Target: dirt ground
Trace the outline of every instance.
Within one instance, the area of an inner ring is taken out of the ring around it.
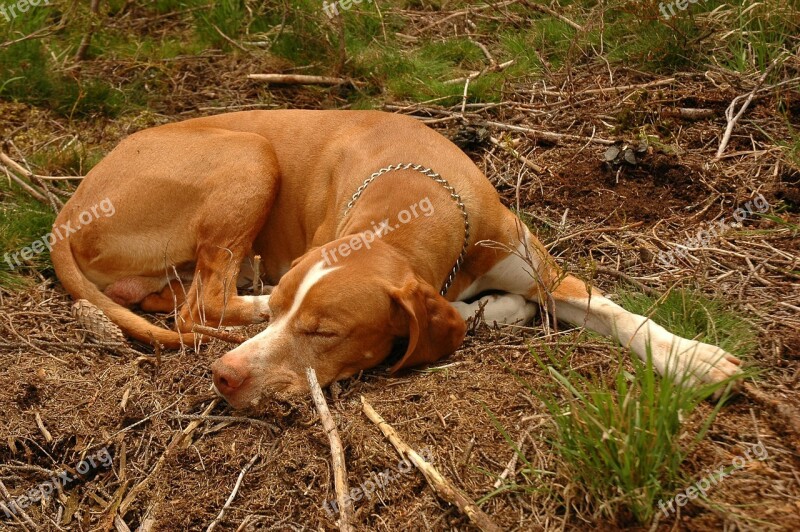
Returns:
[[[783,405],[800,405],[800,286],[797,275],[800,240],[771,220],[750,221],[668,268],[656,261],[657,252],[694,234],[703,223],[725,215],[759,193],[773,206],[786,205],[779,218],[797,225],[800,200],[800,172],[783,160],[774,140],[789,138],[776,107],[787,106],[795,123],[800,122],[800,93],[790,91],[756,98],[721,161],[711,162],[725,125],[724,110],[732,98],[750,89],[749,79],[715,81],[690,73],[655,87],[602,94],[590,91],[607,85],[605,74],[575,73],[559,97],[536,92],[542,87],[520,86],[515,96],[502,104],[469,107],[462,120],[460,107],[403,106],[403,112],[432,120],[432,127],[459,141],[512,207],[520,206],[562,264],[612,294],[629,284],[625,279],[588,267],[588,259],[658,291],[686,285],[723,300],[758,327],[758,341],[746,364],[763,370],[753,386]],[[309,397],[300,397],[248,418],[217,402],[210,388],[210,362],[231,347],[217,340],[196,350],[155,354],[148,345],[97,346],[71,317],[71,303],[49,270],[29,289],[0,292],[0,480],[16,496],[106,448],[113,456],[111,468],[96,468],[63,487],[55,502],[33,504],[25,510],[33,522],[47,530],[125,530],[112,519],[118,512],[131,530],[150,524],[153,530],[201,530],[215,520],[248,462],[258,456],[217,528],[221,530],[332,530],[336,525],[323,506],[334,497],[329,445]],[[521,333],[478,324],[455,355],[432,368],[389,379],[383,367],[343,382],[327,395],[344,444],[350,484],[356,486],[388,468],[394,477],[370,499],[355,503],[358,530],[471,530],[464,515],[435,496],[418,471],[401,472],[398,454],[361,411],[362,395],[416,449],[429,449],[436,467],[476,501],[495,491],[493,485],[514,454],[492,417],[523,450],[533,469],[524,479],[519,463],[506,481],[513,487],[489,497],[481,508],[506,530],[585,530],[640,529],[629,516],[593,519],[549,441],[554,431],[547,409],[512,374],[543,390],[549,381],[529,352],[543,353],[544,345],[576,346],[570,362],[582,371],[605,375],[616,368],[612,345],[572,330],[551,331],[538,322]],[[669,517],[661,517],[649,530],[797,530],[800,526],[800,442],[777,411],[745,395],[726,405],[684,467],[697,480],[762,441],[769,457],[730,476],[710,492],[708,501],[694,500]],[[236,64],[219,69],[221,58],[186,60],[193,86],[179,87],[162,107],[124,120],[72,123],[20,104],[0,103],[0,133],[11,135],[22,153],[31,153],[54,135],[78,135],[83,144],[108,150],[124,136],[143,127],[218,111],[204,109],[204,91],[227,94],[233,103],[256,102],[264,89],[231,81]],[[642,131],[673,131],[651,139],[635,165],[606,163],[604,138],[639,145]],[[273,91],[270,102],[282,107],[333,107],[337,101],[293,89]],[[527,133],[484,125],[486,121],[596,139],[555,142]],[[616,85],[652,83],[660,78],[622,70],[614,75]],[[691,121],[674,113],[681,107],[712,109],[712,117]],[[686,422],[687,434],[713,406],[706,403]],[[489,141],[489,135],[513,146],[526,160]],[[0,529],[20,529],[24,526],[0,515]],[[546,80],[552,92],[565,87],[563,78]]]

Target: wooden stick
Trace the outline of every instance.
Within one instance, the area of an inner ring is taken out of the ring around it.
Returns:
[[[372,422],[376,424],[402,457],[407,457],[423,474],[437,495],[448,502],[457,506],[461,512],[465,514],[473,524],[483,531],[500,532],[502,529],[470,499],[444,477],[430,464],[423,459],[417,452],[401,439],[394,429],[376,412],[363,396],[361,396],[363,411]]]
[[[768,75],[777,64],[777,57],[764,72],[751,92],[747,96],[745,101],[735,116],[733,115],[736,105],[740,99],[744,97],[743,94],[734,98],[729,106],[726,110],[727,126],[714,159],[715,161],[719,159],[729,143],[731,135],[736,123],[741,117],[766,79]]]
[[[661,294],[656,290],[647,286],[628,275],[615,269],[598,265],[594,269],[598,272],[607,274],[624,280],[630,283],[646,294],[655,297],[660,297]]]
[[[648,88],[653,87],[667,85],[671,84],[677,80],[674,78],[666,78],[642,84],[634,84],[603,88],[590,89],[578,91],[573,94],[580,95],[589,95],[613,93],[617,93],[628,90]],[[566,97],[570,95],[570,93],[558,91],[545,90],[541,91],[532,90],[527,92],[549,96]]]
[[[224,33],[219,27],[212,23],[212,26],[217,32],[221,37],[238,49],[242,51],[247,52],[248,50]]]
[[[48,205],[50,204],[47,198],[25,182],[17,176],[5,166],[3,166],[6,172],[7,176],[21,187],[30,195],[35,199],[40,202]],[[4,154],[0,153],[0,161],[5,157]]]
[[[704,108],[663,108],[661,115],[667,117],[678,117],[694,121],[712,118],[717,114],[715,110]]]
[[[352,525],[352,506],[348,487],[344,453],[336,425],[330,413],[322,391],[313,368],[307,366],[306,375],[314,402],[324,429],[328,437],[331,449],[335,489],[339,511],[338,530],[345,532],[354,532],[355,530]]]
[[[215,329],[211,327],[195,324],[192,329],[192,332],[212,337],[226,342],[232,344],[240,345],[249,339],[235,333],[219,329]]]
[[[350,83],[347,79],[339,77],[320,76],[308,75],[274,74],[249,74],[248,79],[259,81],[263,81],[267,83],[290,85],[328,85],[332,86]]]
[[[596,137],[587,137],[576,135],[555,133],[546,131],[533,129],[525,127],[506,124],[494,121],[478,121],[473,124],[480,126],[496,127],[498,129],[523,133],[542,139],[552,142],[559,142],[563,140],[571,140],[583,142],[589,142],[606,145],[612,145],[617,142],[612,140]]]
[[[524,0],[521,2],[526,6],[532,9],[537,10],[544,13],[554,17],[558,19],[580,32],[584,31],[583,27],[552,9],[544,5],[539,4],[535,2],[531,2]]]
[[[31,173],[25,168],[2,152],[0,152],[0,159],[3,163],[24,176],[24,177],[29,178],[34,177],[41,180],[81,180],[85,178],[82,176],[45,176]]]
[[[77,62],[83,61],[86,57],[92,38],[96,28],[99,16],[99,10],[100,0],[91,0],[90,9],[91,18],[90,25],[83,37],[80,43],[74,59]]]
[[[479,71],[471,72],[467,77],[460,77],[442,82],[446,85],[459,84],[467,81],[471,81],[488,72],[498,72],[503,70],[512,65],[516,61],[512,59],[503,63],[490,65]]]
[[[538,173],[544,173],[545,168],[536,164],[521,154],[511,146],[511,143],[502,142],[496,138],[490,136],[490,142],[494,145],[499,147],[511,153],[514,157],[533,170]]]
[[[244,477],[247,472],[255,462],[259,456],[257,452],[244,467],[241,471],[231,493],[217,516],[207,528],[205,532],[212,532],[223,518],[226,510],[228,509],[239,490]]]
[[[35,412],[35,421],[40,431],[44,437],[47,443],[51,443],[53,440],[52,436],[45,426],[43,422],[42,418],[39,412]]]
[[[644,221],[640,221],[629,224],[625,226],[592,228],[580,230],[566,235],[546,244],[545,249],[550,250],[561,242],[569,240],[581,235],[600,232],[614,232],[627,230],[643,225]]]
[[[14,502],[13,498],[1,479],[0,481],[0,492],[5,500],[13,505],[13,507],[6,505],[9,510],[16,510],[14,517],[16,521],[21,523],[20,516],[24,522],[33,528],[33,530],[39,530],[39,528],[31,519],[24,509]],[[23,525],[21,525],[24,530],[29,530]],[[0,503],[6,504],[2,499]],[[18,511],[19,516],[15,515]]]

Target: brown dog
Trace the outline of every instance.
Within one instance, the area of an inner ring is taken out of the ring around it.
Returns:
[[[323,386],[383,362],[397,343],[408,343],[392,370],[433,362],[456,351],[465,336],[465,320],[484,301],[486,319],[509,323],[528,321],[540,304],[561,320],[612,336],[644,358],[650,344],[655,368],[662,374],[668,369],[693,381],[716,382],[739,373],[739,360],[719,348],[673,335],[644,317],[626,311],[574,277],[563,273],[528,229],[500,201],[497,192],[467,156],[446,139],[410,117],[370,111],[252,111],[201,118],[145,130],[127,138],[88,174],[55,223],[79,225],[79,213],[104,200],[113,203],[116,213],[85,225],[54,245],[51,257],[60,280],[73,297],[91,300],[130,336],[171,346],[194,342],[193,324],[240,325],[272,320],[264,331],[217,360],[212,366],[216,388],[235,407],[254,405],[272,392],[306,390],[305,367],[312,366]],[[256,254],[263,258],[262,279],[276,286],[271,295],[238,296],[236,284]],[[168,312],[178,307],[177,332],[159,328],[127,309],[135,304],[145,311]]]

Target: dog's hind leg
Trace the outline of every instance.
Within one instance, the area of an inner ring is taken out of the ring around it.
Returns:
[[[239,245],[218,246],[204,245],[198,252],[196,272],[192,284],[187,293],[186,302],[181,308],[178,318],[178,327],[183,331],[189,331],[195,323],[213,326],[226,325],[242,325],[256,323],[267,320],[269,316],[269,295],[255,296],[238,296],[236,282],[241,258],[246,251]]]
[[[180,279],[174,279],[158,293],[153,293],[146,296],[139,304],[140,308],[146,312],[171,312],[177,309],[185,302],[186,294],[183,284]]]
[[[507,229],[505,236],[506,242],[497,242],[505,251],[504,256],[485,273],[459,294],[458,299],[468,299],[488,290],[497,290],[521,295],[547,309],[558,320],[586,328],[617,340],[621,345],[634,351],[640,359],[645,361],[650,351],[654,367],[661,375],[668,373],[675,379],[688,384],[704,382],[718,382],[739,373],[740,360],[718,347],[674,335],[648,318],[630,312],[603,296],[601,292],[575,277],[564,272],[530,231],[512,215],[515,229]]]
[[[591,292],[586,283],[571,275],[565,275],[550,294],[554,305],[554,314],[560,320],[589,329],[616,339],[621,345],[634,351],[641,360],[645,361],[650,351],[654,368],[662,375],[668,374],[679,383],[691,384],[719,382],[740,373],[740,360],[719,347],[684,338],[671,333],[648,318],[630,312],[601,295]]]
[[[235,146],[214,146],[215,151],[227,150],[233,162],[220,170],[220,175],[206,177],[205,181],[213,184],[213,191],[205,196],[203,204],[198,207],[197,229],[197,246],[194,275],[176,322],[180,331],[189,332],[195,324],[215,326],[224,325],[243,325],[265,321],[269,316],[269,295],[251,296],[239,296],[237,290],[237,281],[242,262],[252,251],[253,242],[265,223],[278,189],[278,167],[271,150],[263,138],[244,134],[236,136]]]

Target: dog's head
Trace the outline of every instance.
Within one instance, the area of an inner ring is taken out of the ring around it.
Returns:
[[[257,407],[261,401],[277,393],[308,391],[305,368],[313,367],[322,386],[377,365],[385,360],[399,340],[408,339],[405,353],[391,368],[392,373],[407,367],[433,362],[452,353],[462,342],[466,328],[464,321],[449,303],[429,284],[418,279],[407,260],[385,243],[374,241],[369,253],[353,253],[332,263],[325,254],[342,245],[343,239],[312,250],[296,261],[272,292],[269,302],[272,314],[270,324],[264,331],[218,359],[212,365],[214,386],[236,408]]]

